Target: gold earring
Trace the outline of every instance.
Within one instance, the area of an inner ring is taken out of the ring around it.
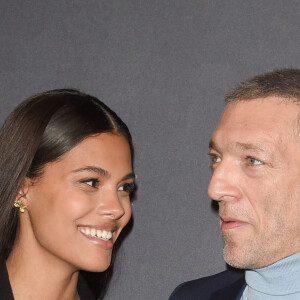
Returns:
[[[27,207],[27,205],[23,203],[20,199],[21,198],[17,199],[14,201],[14,207],[19,208],[20,212],[24,213],[24,212]]]

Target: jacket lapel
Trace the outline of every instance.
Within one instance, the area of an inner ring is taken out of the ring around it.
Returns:
[[[239,300],[241,297],[244,290],[246,286],[245,279],[244,277],[243,277],[238,280],[225,288],[221,289],[216,292],[211,296],[210,300]]]

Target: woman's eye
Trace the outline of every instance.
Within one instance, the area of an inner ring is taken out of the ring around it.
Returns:
[[[118,188],[118,191],[124,191],[128,193],[128,194],[132,193],[135,189],[135,183],[126,183],[124,184]]]
[[[82,182],[94,188],[97,188],[99,184],[99,180],[97,179],[89,179],[82,181]]]
[[[257,159],[252,157],[248,157],[247,159],[249,164],[253,166],[256,165],[262,165],[265,164],[261,161]]]

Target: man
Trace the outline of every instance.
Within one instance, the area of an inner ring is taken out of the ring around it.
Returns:
[[[219,204],[220,226],[224,242],[223,254],[226,262],[232,267],[245,270],[245,275],[235,273],[229,270],[216,275],[181,284],[171,295],[170,300],[240,299],[245,300],[300,299],[300,69],[283,69],[257,76],[242,84],[227,97],[227,105],[210,142],[210,154],[213,172],[208,189],[209,196]]]

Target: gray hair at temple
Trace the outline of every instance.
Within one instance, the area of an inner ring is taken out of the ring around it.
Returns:
[[[230,103],[242,100],[244,101],[256,99],[261,98],[265,98],[271,96],[276,96],[287,100],[296,102],[300,102],[300,69],[287,69],[280,69],[265,73],[254,77],[242,83],[225,97],[226,102]]]

